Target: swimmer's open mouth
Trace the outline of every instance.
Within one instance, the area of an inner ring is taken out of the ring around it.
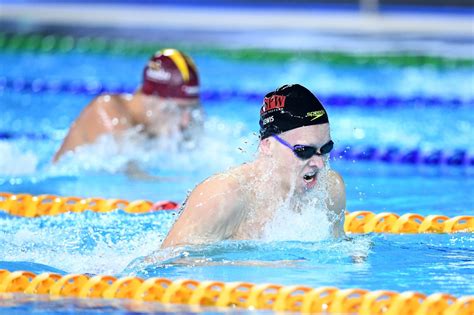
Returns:
[[[308,183],[312,182],[315,179],[317,175],[317,170],[315,170],[309,173],[306,173],[303,177],[304,180]]]

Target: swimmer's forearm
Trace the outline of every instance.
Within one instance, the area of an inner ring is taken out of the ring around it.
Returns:
[[[161,245],[161,249],[174,247],[189,246],[194,246],[212,243],[220,240],[217,239],[213,239],[201,237],[196,237],[191,239],[189,238],[184,239],[177,237],[172,236],[174,235],[168,235],[168,236],[163,242]]]
[[[126,165],[125,169],[125,173],[130,179],[146,181],[169,181],[174,179],[172,178],[167,178],[153,175],[145,171],[141,168],[139,166],[135,161],[129,161]]]
[[[336,223],[335,222],[332,233],[334,238],[342,238],[346,236],[344,229],[344,221],[341,221]]]

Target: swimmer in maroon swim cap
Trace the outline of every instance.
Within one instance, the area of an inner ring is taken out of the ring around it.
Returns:
[[[82,112],[72,125],[60,148],[56,153],[53,159],[55,163],[63,154],[84,144],[93,143],[100,136],[104,134],[115,134],[133,127],[141,126],[143,132],[151,137],[163,137],[172,136],[178,133],[189,138],[189,129],[201,122],[202,112],[199,96],[199,80],[197,70],[192,59],[176,49],[165,49],[158,52],[150,59],[143,72],[143,84],[133,95],[125,94],[103,94],[94,99]]]

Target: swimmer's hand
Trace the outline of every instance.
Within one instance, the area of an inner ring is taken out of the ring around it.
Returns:
[[[273,268],[294,267],[300,267],[300,264],[307,261],[302,259],[298,260],[281,260],[271,261],[249,260],[239,260],[235,261],[227,260],[223,260],[213,261],[212,259],[204,258],[192,258],[189,257],[177,259],[171,262],[164,263],[167,267],[174,266],[207,266],[205,267],[214,266],[224,266],[229,265],[233,266],[254,267],[269,267]]]
[[[125,170],[125,174],[126,174],[128,178],[135,180],[146,181],[170,181],[174,180],[174,178],[158,176],[153,175],[141,169],[135,161],[129,161],[126,165]]]
[[[206,246],[177,246],[175,247],[170,247],[156,251],[141,259],[141,263],[144,264],[158,266],[209,266],[223,266],[225,265],[240,266],[275,267],[273,268],[286,267],[297,267],[301,266],[300,264],[306,261],[305,259],[268,261],[264,260],[238,260],[216,259],[209,257],[211,252],[207,249],[207,255],[203,255],[203,251],[206,252]]]
[[[353,263],[358,263],[362,264],[367,262],[370,251],[374,244],[369,238],[370,241],[368,243],[369,246],[366,248],[361,248],[356,246],[354,247],[354,251],[351,255],[351,259]],[[342,239],[345,241],[354,243],[356,240],[355,238],[351,236],[345,235],[346,236]],[[364,236],[359,237],[362,238],[366,238],[365,234]]]

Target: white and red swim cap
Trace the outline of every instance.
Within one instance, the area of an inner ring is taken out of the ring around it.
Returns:
[[[156,95],[162,97],[181,98],[190,99],[199,97],[199,80],[196,66],[190,57],[175,49],[164,49],[156,53],[150,60],[144,69],[143,78],[142,93],[149,95]]]

